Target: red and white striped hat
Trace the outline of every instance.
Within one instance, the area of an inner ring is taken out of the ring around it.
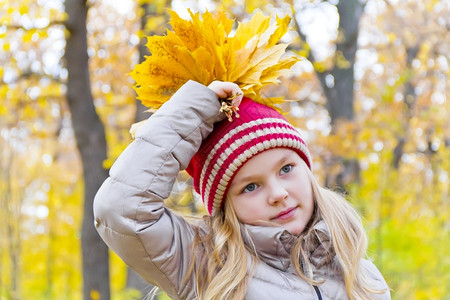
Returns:
[[[229,187],[236,173],[250,158],[264,151],[275,148],[288,148],[296,151],[311,170],[312,164],[312,159],[306,144],[299,131],[290,124],[280,113],[275,110],[245,97],[239,107],[240,118],[235,118],[230,122],[226,119],[215,124],[212,132],[203,142],[201,146],[190,162],[187,171],[193,178],[195,191],[201,195],[208,213],[212,215],[221,208]]]

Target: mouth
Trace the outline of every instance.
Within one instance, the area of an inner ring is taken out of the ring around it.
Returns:
[[[296,213],[297,207],[296,205],[295,207],[291,207],[287,209],[280,212],[279,214],[272,218],[272,220],[285,220],[290,218]]]

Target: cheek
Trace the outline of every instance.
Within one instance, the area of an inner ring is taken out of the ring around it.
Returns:
[[[304,198],[307,206],[309,206],[313,207],[314,205],[314,200],[313,200],[314,198],[313,193],[311,188],[305,190]]]
[[[303,196],[303,204],[307,211],[308,211],[311,215],[314,209],[314,198],[312,192],[313,191],[306,191],[306,192]]]
[[[304,204],[306,208],[306,210],[308,217],[308,222],[311,217],[312,217],[314,210],[315,206],[314,197],[311,189],[305,196],[305,202]]]
[[[263,219],[263,209],[262,205],[258,204],[257,201],[253,201],[256,199],[246,199],[242,198],[240,199],[232,199],[233,207],[236,215],[241,223],[251,224],[254,221]]]
[[[304,205],[308,207],[312,205],[313,199],[313,193],[311,183],[306,173],[307,172],[300,172],[300,174],[298,174],[296,185],[297,192],[300,197],[302,202],[304,202]]]

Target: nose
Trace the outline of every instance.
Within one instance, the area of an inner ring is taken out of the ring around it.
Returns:
[[[274,182],[270,184],[269,189],[268,201],[270,205],[274,205],[287,199],[288,195],[288,192],[285,187],[278,182],[279,181],[274,181]]]

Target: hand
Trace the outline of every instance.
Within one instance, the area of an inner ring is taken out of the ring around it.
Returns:
[[[243,93],[242,91],[237,84],[230,82],[217,81],[213,81],[212,83],[208,85],[208,89],[209,88],[214,91],[219,98],[223,98],[224,99],[226,98],[235,96],[231,103],[233,106],[237,107],[239,106],[241,102],[243,97]]]

